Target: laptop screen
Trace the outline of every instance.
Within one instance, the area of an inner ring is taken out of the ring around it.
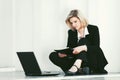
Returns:
[[[29,74],[39,73],[40,75],[41,71],[39,67],[38,63],[33,52],[17,52],[17,54],[21,63],[22,66],[26,75]]]

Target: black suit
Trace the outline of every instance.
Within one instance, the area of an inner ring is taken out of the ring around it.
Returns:
[[[67,47],[71,47],[72,48],[82,45],[86,45],[87,47],[87,52],[83,51],[80,54],[76,55],[74,56],[76,57],[71,56],[73,57],[69,56],[64,58],[60,58],[56,52],[52,52],[50,55],[50,60],[55,64],[63,69],[63,71],[65,71],[69,69],[73,64],[75,60],[79,58],[83,60],[86,63],[87,62],[87,66],[89,66],[91,70],[92,70],[96,73],[102,73],[102,72],[104,69],[105,65],[109,64],[108,63],[103,53],[103,52],[100,47],[100,40],[98,27],[93,25],[88,25],[87,27],[89,34],[84,37],[86,38],[83,38],[78,41],[78,39],[77,34],[78,36],[76,29],[75,31],[69,30],[68,33],[68,40]],[[87,57],[87,61],[86,60]]]

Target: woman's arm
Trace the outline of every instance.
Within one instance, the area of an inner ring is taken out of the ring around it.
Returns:
[[[97,26],[90,25],[89,27],[88,25],[88,30],[90,34],[89,35],[89,40],[91,44],[89,45],[85,45],[87,46],[87,50],[88,52],[92,52],[94,50],[98,49],[100,46],[100,41],[99,30]]]
[[[76,31],[72,31],[71,29],[69,30],[68,31],[68,36],[67,47],[73,48],[77,46],[77,31],[75,30]]]
[[[86,45],[82,45],[82,46],[75,47],[73,51],[73,54],[78,54],[83,51],[86,51],[87,53],[87,46]]]

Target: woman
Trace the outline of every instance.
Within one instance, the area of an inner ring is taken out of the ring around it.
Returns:
[[[88,74],[88,66],[90,70],[91,75],[92,73],[95,74],[107,73],[107,72],[104,68],[108,63],[100,47],[100,42],[99,31],[97,26],[88,24],[87,20],[85,19],[81,13],[77,10],[71,10],[66,20],[66,24],[70,27],[70,30],[68,30],[68,38],[67,47],[73,48],[73,50],[72,55],[68,55],[64,53],[62,53],[52,52],[49,57],[52,62],[56,65],[60,67],[65,73],[65,74],[70,75],[79,74],[83,73],[84,74]]]

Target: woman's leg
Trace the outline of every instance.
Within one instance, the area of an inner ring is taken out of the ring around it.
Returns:
[[[77,70],[81,67],[82,61],[81,59],[78,59],[74,62],[73,66],[68,70],[72,72],[77,72]]]
[[[75,60],[76,59],[67,57],[61,58],[59,57],[57,52],[52,52],[49,56],[49,58],[53,63],[61,68],[64,72],[69,70],[69,69],[73,64]]]
[[[87,66],[87,61],[86,52],[84,51],[79,54],[75,55],[76,60],[75,61],[73,65],[69,70],[69,71],[74,72],[76,72],[78,69],[79,68]],[[74,65],[75,65],[75,66],[74,67]]]

